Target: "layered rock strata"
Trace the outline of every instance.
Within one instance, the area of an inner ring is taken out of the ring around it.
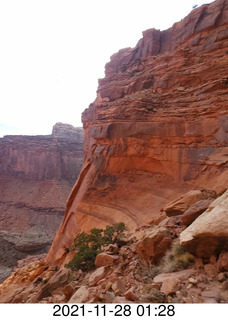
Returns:
[[[228,0],[218,0],[208,5],[204,5],[194,10],[184,19],[165,31],[152,29],[144,32],[143,37],[134,48],[124,49],[113,55],[110,62],[106,65],[106,77],[100,80],[96,100],[84,111],[82,118],[85,131],[85,158],[83,168],[68,200],[64,219],[47,257],[47,263],[56,263],[61,261],[71,245],[76,234],[82,230],[87,231],[96,226],[102,226],[123,220],[130,229],[141,226],[159,214],[159,210],[176,197],[190,190],[202,188],[218,191],[228,184],[227,162],[228,144],[228,70],[227,66],[228,56]]]
[[[53,134],[48,136],[6,136],[0,139],[0,270],[2,266],[6,272],[7,267],[15,266],[18,259],[24,258],[29,254],[34,254],[46,252],[50,246],[63,217],[66,199],[80,171],[83,160],[83,129],[70,126],[59,123],[53,127]]]
[[[73,126],[66,124],[58,123],[53,127],[53,131],[52,135],[42,136],[5,136],[4,138],[0,138],[0,178],[17,178],[25,180],[39,180],[39,181],[52,179],[61,180],[75,181],[81,169],[81,164],[83,160],[83,155],[82,151],[83,147],[83,132],[82,128],[74,128]]]

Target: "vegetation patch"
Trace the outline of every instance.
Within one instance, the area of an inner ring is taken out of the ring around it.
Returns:
[[[162,262],[158,265],[151,265],[149,271],[151,277],[153,278],[157,275],[161,273],[168,273],[177,271],[188,268],[188,266],[192,264],[196,260],[194,256],[187,252],[180,246],[179,241],[174,241],[172,246],[170,250],[168,250],[166,254],[161,261]]]
[[[78,251],[70,262],[65,265],[73,271],[81,270],[86,271],[93,270],[95,261],[97,255],[103,251],[102,249],[105,245],[112,244],[119,242],[120,238],[124,236],[124,232],[126,229],[125,224],[122,222],[111,225],[107,225],[105,229],[99,229],[95,228],[91,229],[90,233],[83,232],[74,239],[74,243],[71,250],[76,250]]]
[[[143,293],[141,297],[140,296],[140,301],[142,302],[159,303],[166,303],[168,302],[167,297],[166,295],[156,288],[145,288]]]

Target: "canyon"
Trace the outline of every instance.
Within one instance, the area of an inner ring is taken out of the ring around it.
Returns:
[[[6,136],[0,139],[0,251],[1,269],[3,273],[2,277],[11,272],[13,266],[16,266],[18,260],[23,259],[30,255],[46,253],[50,246],[63,217],[66,200],[75,180],[79,174],[83,160],[83,132],[82,128],[75,128],[69,125],[58,123],[53,127],[52,135],[42,136]]]
[[[67,200],[64,216],[46,257],[16,270],[0,287],[0,302],[84,303],[89,302],[125,303],[136,302],[209,303],[228,302],[228,235],[227,231],[228,169],[228,0],[218,0],[190,11],[189,15],[165,31],[150,29],[143,32],[143,36],[134,48],[122,49],[111,57],[105,68],[105,77],[99,80],[96,100],[83,112],[82,119],[85,136],[84,141],[84,158],[82,168]],[[93,228],[101,228],[123,221],[128,229],[126,237],[121,245],[107,246],[95,261],[96,270],[86,273],[81,270],[74,272],[65,267],[75,254],[72,245],[75,237],[82,232],[88,232]],[[179,262],[178,266],[173,267],[172,262]]]

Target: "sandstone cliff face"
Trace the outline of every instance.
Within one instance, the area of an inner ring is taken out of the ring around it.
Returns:
[[[99,81],[97,98],[83,114],[82,118],[85,131],[85,158],[82,171],[69,197],[64,219],[49,252],[47,262],[54,263],[61,260],[78,232],[82,230],[87,231],[95,226],[102,226],[115,222],[124,221],[130,229],[143,225],[158,215],[160,209],[177,196],[192,189],[199,188],[213,189],[217,191],[228,184],[227,158],[228,128],[228,70],[227,66],[228,56],[228,0],[217,0],[209,5],[205,5],[192,11],[187,17],[166,31],[148,30],[143,33],[143,37],[133,49],[129,48],[121,50],[112,56],[110,61],[106,66],[106,77]]]
[[[53,134],[49,136],[6,136],[0,139],[0,178],[17,178],[27,180],[48,180],[52,179],[74,181],[77,177],[81,169],[81,164],[83,159],[83,155],[82,151],[83,147],[83,130],[79,128],[75,128],[69,125],[57,123],[53,128]]]
[[[83,160],[83,130],[59,123],[54,126],[52,135],[48,136],[7,136],[0,139],[0,261],[0,279],[1,275],[2,266],[12,267],[17,264],[17,260],[25,257],[29,254],[34,254],[46,252],[50,246],[63,217],[66,199],[80,171]]]

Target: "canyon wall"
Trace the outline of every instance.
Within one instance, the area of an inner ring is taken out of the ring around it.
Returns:
[[[17,261],[31,254],[38,254],[46,252],[50,246],[63,217],[64,213],[65,205],[68,195],[80,171],[83,160],[83,129],[64,124],[58,123],[53,127],[53,135],[45,136],[6,136],[0,139],[0,261],[0,277],[3,269],[3,278],[6,271],[10,272],[12,266],[16,265]]]
[[[27,180],[48,180],[52,179],[61,180],[75,181],[81,169],[81,164],[83,160],[83,155],[82,151],[83,147],[83,128],[74,128],[72,125],[58,123],[53,127],[53,131],[52,135],[42,136],[5,136],[4,138],[0,138],[0,178],[17,178]]]
[[[145,31],[135,48],[122,49],[111,57],[111,61],[106,66],[105,78],[100,80],[96,100],[84,111],[82,118],[85,132],[84,159],[83,167],[78,179],[69,196],[63,221],[57,233],[47,258],[49,264],[58,263],[64,260],[75,236],[81,231],[87,231],[94,227],[100,227],[123,220],[131,231],[143,225],[159,215],[160,210],[171,200],[189,190],[201,188],[214,190],[218,193],[227,186],[228,182],[228,66],[228,0],[218,0],[208,5],[204,5],[194,10],[184,19],[165,31],[152,29]]]

